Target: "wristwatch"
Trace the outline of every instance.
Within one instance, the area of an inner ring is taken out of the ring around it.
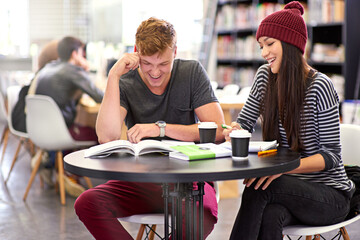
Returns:
[[[154,123],[160,128],[160,135],[158,136],[163,137],[165,136],[165,132],[166,122],[161,120],[158,121]]]

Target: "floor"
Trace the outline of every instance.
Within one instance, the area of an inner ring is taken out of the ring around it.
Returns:
[[[49,188],[41,189],[38,177],[36,178],[25,203],[22,199],[28,181],[30,176],[30,156],[26,148],[22,147],[18,160],[7,184],[5,186],[4,179],[7,175],[12,158],[18,143],[18,139],[10,134],[9,144],[2,164],[0,178],[0,239],[3,240],[66,240],[93,239],[86,229],[78,219],[74,211],[73,206],[75,199],[68,196],[66,198],[66,206],[61,206],[59,196],[53,188]],[[210,236],[209,235],[208,240],[218,240],[228,239],[231,231],[233,222],[239,207],[240,202],[240,198],[229,198],[227,199],[220,199],[219,206],[219,220]],[[347,229],[352,240],[360,240],[360,221],[347,227]],[[125,226],[133,236],[136,236],[138,226],[133,224]],[[99,184],[105,180],[93,179],[93,184]],[[160,232],[162,231],[160,226]]]

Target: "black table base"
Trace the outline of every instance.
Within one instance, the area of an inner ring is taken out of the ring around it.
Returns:
[[[203,226],[203,219],[204,213],[203,206],[204,182],[198,182],[198,189],[194,191],[192,183],[177,183],[172,191],[169,191],[169,184],[165,183],[162,184],[163,189],[164,207],[164,239],[169,240],[169,226],[171,227],[171,231],[172,239],[177,240],[183,240],[183,228],[182,221],[185,216],[185,232],[186,236],[193,236],[192,240],[193,239],[204,239]],[[171,205],[171,221],[170,226],[169,223],[169,202]],[[198,213],[197,208],[197,202],[199,202],[199,218],[197,217]],[[185,209],[183,209],[183,202],[185,202]],[[197,234],[197,229],[199,231]]]

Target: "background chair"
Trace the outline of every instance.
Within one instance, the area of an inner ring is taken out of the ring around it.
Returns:
[[[118,220],[124,222],[140,224],[139,230],[137,235],[136,240],[141,240],[145,231],[146,235],[145,239],[153,240],[155,235],[162,239],[158,233],[156,233],[156,229],[157,225],[163,225],[164,223],[164,214],[162,213],[155,213],[151,214],[140,214],[128,216],[129,217],[118,218]],[[216,193],[216,199],[218,203],[220,199],[220,194],[217,182],[214,182],[214,186]],[[170,219],[169,217],[169,221],[171,221]]]
[[[0,122],[1,126],[3,129],[1,140],[1,144],[3,144],[3,149],[0,161],[0,164],[3,164],[2,163],[7,145],[8,141],[9,131],[7,119],[7,112],[5,103],[5,99],[2,93],[0,93]]]
[[[224,89],[217,89],[214,91],[216,96],[220,102],[234,102],[233,98],[237,95],[240,89],[240,86],[236,84],[227,84],[227,85],[222,88]]]
[[[69,132],[62,114],[58,106],[51,97],[42,95],[28,95],[26,98],[26,109],[27,113],[26,124],[29,137],[34,143],[37,146],[43,151],[56,151],[56,163],[58,171],[58,178],[61,204],[65,205],[64,167],[63,169],[63,150],[69,150],[78,149],[91,146],[97,144],[95,141],[77,141],[73,139]],[[41,162],[41,153],[40,156],[37,160],[34,167],[24,195],[23,200],[26,201],[28,193]],[[89,177],[84,177],[89,187],[92,187]]]
[[[12,124],[12,110],[17,102],[18,100],[19,93],[21,89],[21,86],[17,85],[13,85],[15,86],[9,86],[7,89],[7,104],[8,108],[7,119],[8,127],[11,133],[16,136],[20,138],[17,148],[10,167],[9,172],[5,180],[5,184],[8,181],[11,173],[19,154],[21,147],[28,139],[28,135],[26,132],[22,132],[15,129],[14,128]],[[5,148],[3,151],[3,156],[5,152]]]
[[[320,234],[328,232],[335,230],[339,230],[337,234],[333,239],[338,236],[342,236],[344,240],[351,240],[346,230],[345,226],[346,226],[360,219],[360,215],[356,215],[356,216],[352,218],[336,224],[325,226],[314,226],[298,225],[288,226],[283,229],[283,234],[289,236],[306,236],[306,240],[311,240],[313,235],[315,239],[320,239],[321,235]],[[344,124],[340,124],[340,139],[342,147],[342,157],[344,164],[349,165],[359,165],[360,161],[360,150],[359,146],[360,138],[360,125]]]
[[[218,82],[214,81],[210,81],[212,88],[214,92],[217,90],[218,86]]]

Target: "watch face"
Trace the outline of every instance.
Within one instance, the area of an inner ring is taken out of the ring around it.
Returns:
[[[157,124],[159,127],[165,127],[166,125],[165,121],[158,121]]]

